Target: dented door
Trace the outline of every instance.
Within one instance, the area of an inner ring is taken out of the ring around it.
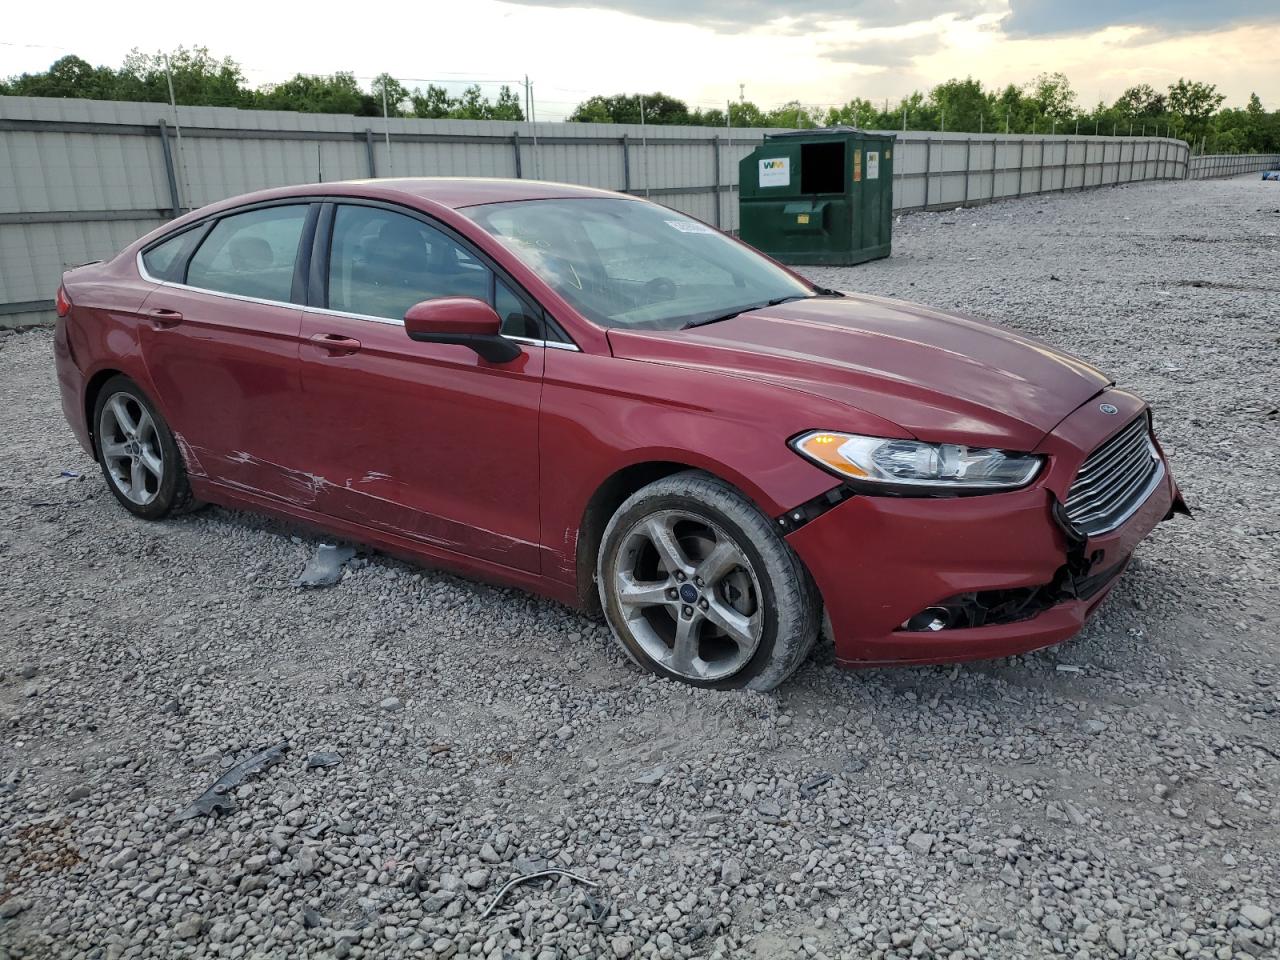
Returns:
[[[487,363],[466,346],[418,343],[408,338],[400,321],[368,319],[310,310],[304,313],[301,337],[302,385],[306,414],[298,429],[305,433],[310,472],[318,477],[314,507],[337,518],[367,525],[440,548],[527,571],[538,570],[538,412],[542,383],[544,347],[527,345],[511,363]]]

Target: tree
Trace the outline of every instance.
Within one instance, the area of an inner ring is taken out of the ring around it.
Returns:
[[[0,93],[7,95],[73,98],[101,100],[106,99],[121,99],[118,93],[119,79],[115,71],[106,67],[94,67],[78,56],[69,55],[56,60],[45,73],[35,74],[26,73],[14,78],[0,86]]]
[[[594,96],[578,105],[568,119],[574,122],[604,122],[638,124],[642,122],[649,124],[679,125],[692,123],[687,103],[659,92],[647,94],[618,94],[611,96]]]
[[[298,74],[288,81],[265,88],[256,94],[253,106],[264,109],[296,111],[312,113],[359,114],[372,108],[371,97],[363,92],[352,74],[340,72],[328,77]]]
[[[392,76],[384,72],[378,75],[372,82],[372,89],[373,97],[379,113],[385,113],[389,117],[400,117],[408,115],[404,109],[404,105],[410,101],[410,91],[402,84]]]
[[[765,115],[765,125],[770,127],[809,128],[820,126],[822,121],[822,117],[817,108],[807,107],[798,101],[793,100],[779,106]]]
[[[878,113],[873,105],[868,100],[860,98],[854,98],[842,106],[829,108],[825,118],[825,124],[829,126],[846,125],[862,128],[874,127]]]
[[[170,100],[170,79],[176,102],[180,104],[239,107],[253,105],[253,95],[245,86],[245,79],[239,65],[230,58],[215,59],[205,47],[179,48],[175,52],[146,54],[136,48],[130,52],[118,74],[117,92],[122,99],[159,102]]]
[[[425,89],[416,89],[410,94],[413,116],[424,118],[438,118],[523,121],[524,117],[517,95],[509,86],[503,85],[500,89],[496,102],[490,102],[482,93],[479,85],[471,85],[457,98],[450,96],[446,88],[429,84]]]
[[[981,83],[971,78],[963,80],[953,79],[934,87],[930,94],[931,104],[939,109],[939,125],[953,131],[973,131],[990,128],[994,111],[991,96],[983,88]]]
[[[1163,116],[1166,111],[1166,97],[1147,84],[1127,88],[1114,104],[1114,109],[1122,115],[1131,119],[1155,119]]]
[[[411,100],[414,116],[421,118],[448,118],[451,107],[451,101],[447,89],[431,84],[424,89],[416,89],[411,95]]]
[[[1215,85],[1181,79],[1168,88],[1168,110],[1181,120],[1180,126],[1193,140],[1198,139],[1207,133],[1209,119],[1225,100],[1225,96],[1217,93]]]
[[[1028,97],[1031,106],[1048,121],[1061,123],[1075,116],[1075,105],[1076,95],[1067,77],[1061,72],[1039,74],[1031,83]]]
[[[511,87],[504,84],[500,88],[496,101],[490,110],[489,119],[515,121],[523,121],[525,118],[519,97]]]

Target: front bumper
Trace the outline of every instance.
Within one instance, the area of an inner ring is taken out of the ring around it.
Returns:
[[[1141,400],[1123,391],[1110,391],[1105,399],[1120,408],[1121,416],[1101,418],[1096,400],[1069,416],[1039,447],[1049,463],[1031,487],[1006,493],[959,498],[851,497],[789,534],[787,539],[809,569],[823,597],[839,663],[850,666],[938,663],[1009,656],[1058,643],[1077,633],[1114,584],[1115,577],[1079,597],[1069,597],[1028,618],[996,624],[921,632],[900,629],[904,622],[920,611],[962,594],[1039,587],[1061,579],[1064,567],[1081,576],[1124,568],[1137,544],[1182,503],[1166,461],[1164,478],[1126,522],[1108,533],[1075,542],[1053,517],[1053,506],[1064,499],[1080,463],[1119,425],[1130,421],[1144,410]]]

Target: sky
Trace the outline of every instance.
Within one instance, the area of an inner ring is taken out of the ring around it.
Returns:
[[[413,87],[432,80],[456,90],[474,80],[492,97],[501,82],[532,80],[538,120],[559,120],[590,94],[660,90],[705,109],[742,95],[766,108],[791,100],[827,107],[855,97],[891,101],[954,77],[971,76],[989,85],[1023,84],[1042,72],[1066,72],[1083,106],[1112,101],[1128,86],[1146,82],[1159,89],[1181,76],[1215,83],[1231,105],[1241,106],[1255,90],[1269,109],[1280,108],[1280,6],[1261,0],[828,0],[613,0],[380,0],[375,4],[227,0],[192,5],[133,0],[122,6],[66,0],[10,5],[0,37],[0,75],[40,70],[71,51],[94,63],[118,66],[132,47],[153,51],[201,45],[240,62],[251,85],[282,81],[297,72],[322,74],[344,69],[366,79],[386,70]]]

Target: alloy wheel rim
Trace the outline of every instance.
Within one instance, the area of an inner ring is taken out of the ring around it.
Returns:
[[[111,396],[103,407],[99,423],[99,445],[110,479],[118,491],[131,502],[139,506],[146,506],[157,498],[164,478],[164,458],[155,422],[145,407],[131,394],[120,392]]]
[[[681,678],[711,682],[734,675],[752,659],[760,643],[764,620],[758,576],[742,547],[720,527],[692,513],[678,510],[664,510],[648,515],[631,526],[623,536],[611,584],[614,599],[632,637],[652,660]]]

